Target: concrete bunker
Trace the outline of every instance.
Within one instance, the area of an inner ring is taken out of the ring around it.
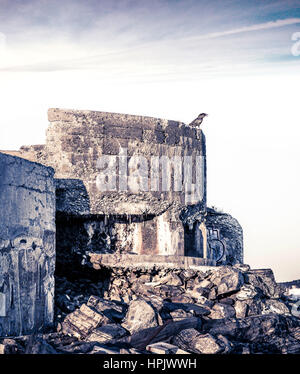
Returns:
[[[206,146],[205,137],[201,129],[187,125],[181,122],[149,117],[102,112],[61,109],[49,109],[48,116],[49,124],[44,145],[22,146],[19,151],[9,151],[3,152],[51,167],[55,170],[55,181],[49,173],[48,178],[56,192],[56,230],[57,272],[81,272],[85,267],[88,272],[92,263],[96,269],[100,262],[106,263],[110,262],[109,258],[127,258],[133,263],[141,261],[158,263],[169,262],[176,266],[232,264],[243,262],[243,247],[242,230],[238,222],[228,215],[219,213],[206,207]],[[112,163],[114,167],[108,176],[115,183],[112,189],[99,189],[99,182],[106,180],[101,174],[105,168],[105,163]],[[49,225],[49,232],[55,232],[55,224]],[[37,227],[45,227],[37,221]],[[141,163],[146,168],[141,172]],[[46,170],[53,170],[39,165]]]

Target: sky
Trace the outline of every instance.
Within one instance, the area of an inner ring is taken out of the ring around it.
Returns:
[[[47,125],[47,108],[52,107],[94,110],[143,115],[176,120],[189,123],[201,112],[209,113],[202,126],[207,142],[208,202],[237,218],[243,227],[245,260],[252,268],[273,268],[277,282],[300,279],[300,187],[299,164],[300,159],[299,100],[300,72],[300,0],[209,0],[84,0],[0,0],[0,150],[17,149],[23,145],[44,144]]]

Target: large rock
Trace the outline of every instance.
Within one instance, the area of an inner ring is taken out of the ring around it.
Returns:
[[[129,333],[123,328],[117,324],[108,324],[93,330],[87,337],[84,341],[93,342],[104,343],[108,343],[116,339],[122,338],[122,337],[127,335]]]
[[[153,282],[157,282],[158,285],[162,284],[166,284],[170,286],[182,286],[183,284],[183,282],[181,278],[176,274],[172,272],[161,278],[158,276],[153,279]]]
[[[119,321],[123,319],[125,315],[126,311],[126,305],[121,303],[116,302],[103,299],[96,296],[91,296],[87,302],[87,306],[91,307],[98,312],[102,313],[104,315],[108,318],[113,321],[114,320]]]
[[[252,299],[258,295],[258,292],[256,288],[251,284],[244,284],[239,291],[235,294],[235,298],[238,300],[245,300]]]
[[[284,316],[273,314],[267,315],[251,316],[241,319],[231,318],[220,320],[203,321],[203,331],[208,332],[213,335],[217,335],[220,334],[226,336],[227,338],[239,341],[256,342],[254,343],[264,342],[268,343],[274,336],[280,336],[288,333],[288,328],[287,321]]]
[[[90,332],[103,324],[107,324],[113,322],[103,314],[94,310],[85,304],[84,303],[81,307],[66,317],[62,324],[62,333],[82,339],[86,337]]]
[[[97,342],[92,342],[80,341],[78,342],[74,342],[68,345],[61,346],[59,349],[60,352],[64,354],[90,354],[98,344]],[[106,352],[104,353],[108,353],[110,352]]]
[[[142,299],[143,299],[147,302],[159,313],[160,313],[162,309],[164,304],[164,300],[160,296],[154,295],[142,295]],[[138,296],[137,298],[135,294],[134,297],[135,299],[139,298]]]
[[[182,287],[176,286],[163,285],[158,288],[160,296],[164,299],[171,299],[176,298],[183,294],[184,294],[184,290]]]
[[[192,328],[199,329],[200,331],[202,324],[200,318],[194,317],[176,321],[167,320],[164,324],[160,326],[152,327],[145,329],[139,331],[130,336],[124,337],[117,342],[121,343],[125,343],[130,344],[133,348],[144,350],[146,346],[150,344],[164,341],[168,341],[182,330]]]
[[[217,292],[218,296],[228,294],[239,291],[244,283],[244,279],[242,273],[237,269],[233,268],[229,266],[222,266],[215,272],[214,272],[210,278],[210,280],[213,284],[217,286]]]
[[[231,306],[226,304],[224,304],[218,303],[220,304],[215,304],[211,310],[210,315],[209,313],[209,318],[214,319],[219,319],[235,317],[236,313],[235,309]]]
[[[262,305],[262,312],[261,312],[263,315],[272,313],[286,315],[290,315],[290,312],[287,306],[282,302],[278,300],[272,299],[266,299]]]
[[[235,303],[234,307],[236,314],[236,318],[245,318],[247,315],[248,310],[248,306],[247,302],[238,300]]]
[[[196,277],[196,276],[200,276],[200,273],[202,272],[198,271],[196,272],[195,270],[191,269],[184,269],[186,270],[182,270],[180,274],[181,278],[185,280],[183,281],[187,281],[186,282]]]
[[[212,308],[214,304],[215,303],[211,300],[210,300],[203,296],[200,296],[197,300],[197,304],[202,305],[204,307]]]
[[[196,288],[186,290],[187,294],[193,298],[197,303],[200,299],[200,298],[204,297],[208,299],[212,296],[211,289],[203,287],[194,287]]]
[[[235,268],[243,272],[249,271],[250,270],[250,266],[248,264],[236,263],[238,264],[234,264],[233,267],[234,268]]]
[[[144,329],[152,327],[156,327],[158,325],[157,318],[157,313],[149,303],[142,299],[138,299],[132,301],[129,306],[124,322],[122,324],[123,327],[128,330],[132,334]]]
[[[276,298],[280,297],[282,291],[280,286],[276,283],[274,275],[272,270],[270,269],[254,269],[256,270],[251,270],[245,273],[245,282],[252,285],[253,286],[260,290],[262,294],[270,298]]]
[[[193,317],[193,313],[185,311],[184,309],[177,309],[175,310],[170,312],[170,316],[172,317],[172,320],[177,321],[175,320],[180,320],[188,318]]]
[[[263,304],[263,300],[259,298],[253,298],[255,299],[247,300],[244,302],[248,305],[247,316],[252,316],[261,315],[262,313]]]
[[[202,334],[195,329],[191,328],[192,329],[186,329],[182,331],[177,335],[176,335],[172,341],[175,345],[182,349],[192,353],[203,354],[215,354],[220,353],[225,350],[224,342],[218,340],[213,336],[209,334]]]

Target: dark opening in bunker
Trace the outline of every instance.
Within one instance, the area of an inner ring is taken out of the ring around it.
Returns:
[[[204,256],[204,239],[201,230],[200,231],[196,222],[195,222],[191,225],[184,225],[184,255],[186,256],[203,258]]]

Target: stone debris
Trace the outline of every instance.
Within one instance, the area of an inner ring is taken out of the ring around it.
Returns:
[[[247,265],[236,267],[223,266],[201,270],[150,268],[114,268],[104,274],[101,280],[84,280],[86,287],[77,287],[77,281],[71,281],[64,278],[59,279],[60,294],[56,296],[60,317],[56,310],[56,320],[57,332],[41,335],[0,339],[0,352],[6,354],[24,353],[91,354],[171,354],[188,353],[205,354],[300,353],[300,319],[292,313],[292,301],[276,283],[270,270],[251,270]],[[61,295],[69,295],[66,311],[61,312]],[[78,306],[78,300],[83,300],[82,304]],[[170,280],[171,284],[166,283],[166,279]]]
[[[51,344],[47,343],[43,338],[44,337],[37,336],[33,336],[33,339],[29,339],[29,344],[26,345],[26,348],[25,353],[28,354],[56,354],[58,353]]]

